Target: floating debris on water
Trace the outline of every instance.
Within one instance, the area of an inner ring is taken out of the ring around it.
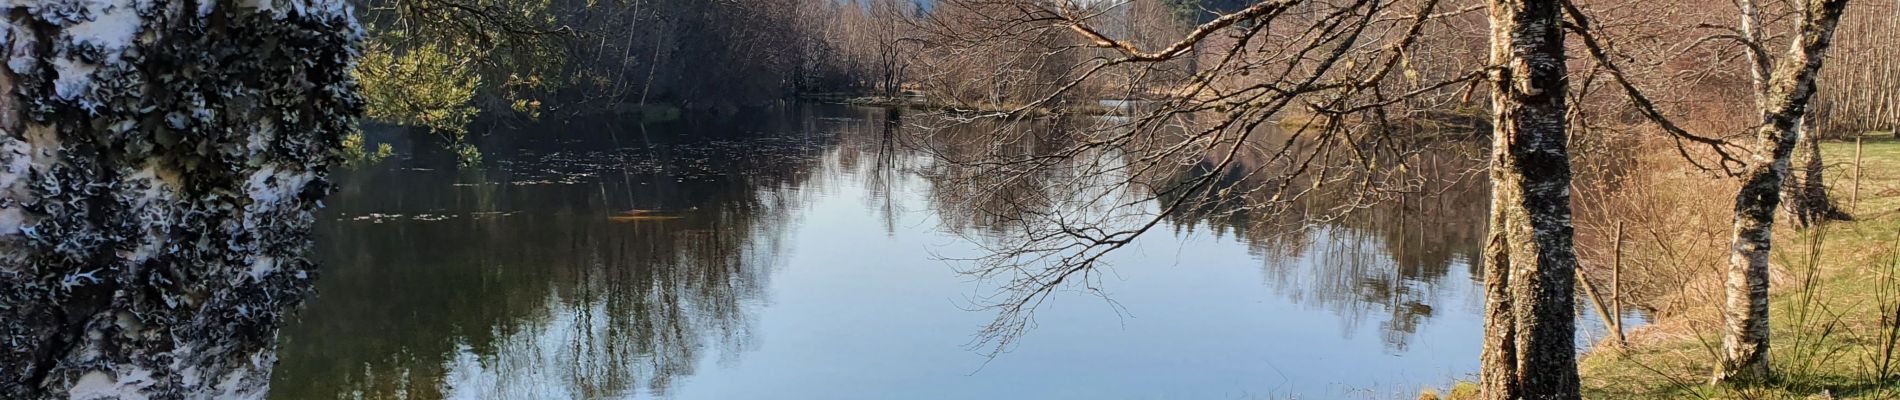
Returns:
[[[620,222],[631,222],[679,219],[683,217],[676,212],[659,210],[633,209],[608,217],[609,221]]]
[[[818,161],[833,143],[830,136],[764,136],[739,139],[714,139],[686,143],[618,148],[544,151],[524,150],[506,159],[494,160],[502,178],[496,184],[516,186],[570,185],[596,181],[604,177],[650,175],[663,178],[657,182],[686,183],[713,181],[727,176],[746,175],[772,164]],[[457,186],[477,186],[479,183],[456,183]],[[645,185],[650,183],[642,181],[636,184]]]
[[[637,216],[619,215],[609,216],[607,220],[614,222],[630,222],[657,221],[676,220],[684,217],[679,216],[669,215],[641,215]]]
[[[368,221],[374,223],[381,223],[387,220],[402,218],[402,214],[369,213],[364,215],[348,218],[352,221]]]
[[[760,136],[708,137],[687,138],[685,142],[637,142],[626,148],[573,139],[548,139],[551,146],[533,146],[495,155],[478,168],[398,168],[427,177],[393,179],[425,179],[455,188],[450,195],[435,197],[410,197],[384,206],[402,210],[407,213],[363,213],[361,209],[334,215],[337,221],[377,223],[410,221],[429,222],[463,218],[473,219],[496,218],[517,214],[512,211],[473,212],[469,209],[511,208],[523,201],[541,202],[542,198],[604,193],[610,205],[646,205],[652,209],[623,213],[594,211],[611,222],[630,223],[674,220],[698,216],[684,204],[650,204],[653,196],[665,197],[675,193],[720,190],[731,184],[779,186],[787,179],[802,179],[785,176],[785,171],[798,171],[811,164],[823,162],[840,144],[835,133],[787,134],[755,133]],[[574,205],[585,209],[593,205]]]
[[[432,222],[433,221],[442,221],[458,217],[458,215],[448,214],[438,214],[426,213],[410,215],[400,214],[371,213],[352,217],[342,217],[337,220],[362,221],[379,224],[387,221],[404,220]]]

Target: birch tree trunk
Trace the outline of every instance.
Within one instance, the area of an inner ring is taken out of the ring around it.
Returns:
[[[1783,180],[1787,178],[1798,133],[1798,125],[1807,113],[1807,106],[1815,90],[1815,77],[1824,61],[1823,57],[1847,0],[1808,0],[1793,47],[1774,70],[1767,94],[1762,104],[1762,126],[1757,129],[1748,162],[1743,171],[1744,184],[1736,198],[1731,252],[1725,285],[1726,295],[1722,358],[1712,380],[1717,383],[1747,383],[1768,381],[1771,377],[1768,360],[1769,338],[1768,290],[1769,284],[1769,257],[1775,213],[1780,202]]]
[[[1579,387],[1574,341],[1574,279],[1577,262],[1574,251],[1569,189],[1571,175],[1567,153],[1567,127],[1565,98],[1568,90],[1559,0],[1490,0],[1491,29],[1491,94],[1495,130],[1491,154],[1492,201],[1490,235],[1485,258],[1486,326],[1482,358],[1481,385],[1484,399],[1577,399]]]
[[[1811,113],[1797,125],[1795,152],[1791,157],[1791,166],[1798,162],[1802,173],[1798,176],[1791,174],[1783,181],[1781,197],[1793,226],[1804,229],[1826,220],[1848,220],[1852,217],[1835,206],[1827,191],[1824,176],[1825,164],[1821,154],[1816,130],[1820,128],[1813,112]]]
[[[260,398],[267,388],[277,330],[288,308],[297,305],[309,290],[313,267],[304,257],[314,208],[330,188],[324,176],[337,159],[340,136],[353,129],[361,107],[350,70],[361,34],[344,0],[96,0],[92,1],[17,0],[0,3],[8,16],[0,34],[7,61],[0,73],[0,201],[0,343],[0,399],[73,398]]]

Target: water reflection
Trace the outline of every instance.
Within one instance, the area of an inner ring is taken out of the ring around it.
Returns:
[[[977,250],[957,240],[969,236],[1003,237],[1068,177],[991,182],[915,151],[916,127],[893,110],[799,105],[733,118],[683,121],[653,127],[609,119],[520,128],[534,132],[488,137],[489,165],[477,170],[455,170],[452,157],[412,145],[418,155],[341,176],[316,243],[325,268],[316,299],[285,332],[273,386],[275,398],[717,398],[1226,397],[1300,393],[1324,398],[1377,389],[1399,394],[1470,372],[1476,361],[1477,304],[1473,272],[1484,204],[1480,190],[1446,189],[1294,234],[1241,212],[1205,210],[1171,219],[1173,235],[1155,235],[1116,259],[1120,271],[1111,293],[1132,315],[1092,302],[1066,302],[1048,312],[1029,343],[993,362],[962,347],[988,316],[964,309],[973,284],[940,259]],[[981,147],[923,146],[937,151],[1033,153],[1050,145],[1029,143]],[[1357,338],[1362,324],[1377,324],[1377,338]]]
[[[317,243],[327,268],[316,300],[286,338],[274,393],[285,398],[310,398],[342,388],[352,396],[434,398],[454,393],[496,398],[601,396],[639,391],[663,394],[677,376],[691,375],[700,358],[712,353],[732,356],[748,347],[749,325],[783,245],[777,239],[792,225],[786,207],[799,202],[799,186],[809,178],[819,143],[805,137],[776,137],[744,142],[747,157],[714,159],[742,145],[727,141],[595,151],[578,149],[584,140],[561,140],[551,147],[531,147],[496,162],[495,168],[471,171],[392,164],[344,176]],[[615,218],[636,209],[647,218]],[[637,136],[622,143],[648,143]]]
[[[1400,204],[1378,207],[1288,240],[1250,241],[1258,254],[1264,255],[1267,284],[1294,301],[1335,311],[1345,331],[1359,330],[1359,324],[1376,321],[1386,344],[1397,350],[1404,351],[1421,324],[1432,317],[1437,307],[1457,307],[1461,304],[1447,304],[1447,286],[1456,291],[1476,283],[1470,280],[1446,282],[1456,267],[1463,277],[1479,277],[1480,247],[1484,226],[1472,222],[1485,213],[1483,198],[1452,194],[1450,199],[1415,199],[1407,196]]]
[[[1088,121],[1057,119],[1031,123],[982,120],[930,128],[920,147],[949,162],[926,169],[934,208],[947,229],[978,241],[1000,242],[988,247],[1016,258],[1071,260],[1088,256],[1086,251],[1062,252],[1022,251],[1023,235],[1065,236],[1074,231],[1113,232],[1134,227],[1158,205],[1176,205],[1166,217],[1175,238],[1207,234],[1244,243],[1264,264],[1266,283],[1292,302],[1337,313],[1344,332],[1352,335],[1363,323],[1376,322],[1387,347],[1404,352],[1415,332],[1451,294],[1443,288],[1467,289],[1474,281],[1443,282],[1456,267],[1464,276],[1477,276],[1487,201],[1480,144],[1452,137],[1428,135],[1381,137],[1376,140],[1413,142],[1397,147],[1430,150],[1375,154],[1377,165],[1406,165],[1391,172],[1370,173],[1341,164],[1310,162],[1311,139],[1294,140],[1269,124],[1230,155],[1228,147],[1212,146],[1206,154],[1181,164],[1132,159],[1134,153],[1150,158],[1154,152],[1081,151],[1064,132]],[[1121,191],[1118,180],[1088,175],[1139,174],[1133,191]],[[1092,241],[1060,239],[1033,244],[1037,248],[1076,248]],[[1037,268],[1010,260],[1003,277],[1018,277],[1012,284],[1046,279],[1022,279],[1016,268]],[[1213,177],[1210,190],[1184,189],[1203,176]],[[1388,181],[1375,187],[1383,193],[1368,196],[1363,180]],[[1130,202],[1155,203],[1153,207],[1120,208]],[[1062,224],[1060,230],[1035,227],[1053,221]],[[1298,168],[1310,171],[1303,175],[1281,173]],[[1099,211],[1103,217],[1078,215]],[[1169,147],[1180,140],[1160,140]]]

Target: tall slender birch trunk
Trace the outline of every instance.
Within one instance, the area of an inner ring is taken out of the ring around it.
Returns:
[[[350,71],[361,34],[344,0],[127,0],[49,1],[19,0],[0,3],[7,16],[0,35],[6,62],[0,73],[0,241],[0,399],[73,398],[262,398],[267,388],[277,332],[287,308],[297,305],[308,291],[314,268],[304,257],[317,200],[330,191],[325,173],[338,159],[340,136],[354,128],[361,106]]]
[[[1489,1],[1491,28],[1491,95],[1495,130],[1491,154],[1492,199],[1490,233],[1484,266],[1486,295],[1486,332],[1483,346],[1481,380],[1484,399],[1577,399],[1579,389],[1574,340],[1574,279],[1577,262],[1574,251],[1569,188],[1571,174],[1567,152],[1566,98],[1568,87],[1560,0],[1493,0]]]
[[[1769,344],[1769,314],[1768,310],[1769,258],[1775,214],[1780,202],[1783,182],[1788,177],[1792,156],[1798,137],[1798,125],[1807,114],[1807,106],[1815,90],[1815,79],[1847,0],[1807,0],[1797,33],[1788,54],[1776,66],[1762,102],[1762,124],[1756,131],[1749,160],[1743,171],[1744,184],[1736,197],[1731,253],[1727,271],[1722,358],[1712,380],[1718,383],[1744,383],[1768,381],[1771,377],[1768,358]]]

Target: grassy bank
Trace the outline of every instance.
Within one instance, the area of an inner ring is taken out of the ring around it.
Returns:
[[[1699,272],[1701,289],[1686,288],[1672,301],[1704,304],[1699,307],[1682,307],[1631,334],[1629,347],[1603,344],[1580,359],[1586,397],[1597,399],[1669,399],[1694,398],[1783,399],[1900,399],[1900,353],[1893,352],[1896,342],[1895,305],[1900,303],[1900,279],[1896,279],[1896,245],[1900,245],[1900,171],[1889,166],[1900,165],[1900,143],[1883,134],[1870,135],[1861,152],[1862,173],[1856,197],[1853,169],[1854,142],[1832,142],[1822,144],[1831,192],[1837,204],[1858,218],[1804,230],[1782,227],[1776,232],[1771,300],[1771,362],[1781,381],[1763,387],[1715,388],[1707,384],[1720,344],[1719,296],[1719,287],[1709,290],[1707,276],[1719,276],[1719,269]],[[1711,192],[1708,201],[1726,204],[1729,200]],[[1666,258],[1660,255],[1631,254],[1635,257]]]
[[[1610,256],[1602,250],[1611,246],[1603,225],[1628,226],[1623,249],[1624,299],[1651,316],[1650,324],[1629,331],[1627,345],[1599,342],[1579,359],[1584,396],[1592,399],[1900,399],[1900,231],[1900,171],[1888,166],[1900,165],[1900,143],[1885,132],[1870,134],[1859,152],[1861,171],[1857,186],[1855,176],[1856,145],[1851,141],[1823,143],[1822,150],[1832,199],[1857,218],[1803,230],[1784,225],[1777,227],[1771,274],[1771,362],[1780,381],[1756,387],[1712,387],[1709,383],[1721,339],[1723,282],[1734,181],[1694,171],[1672,154],[1622,161],[1637,173],[1606,187],[1588,187],[1578,192],[1578,248],[1585,268],[1600,273]],[[1449,389],[1427,389],[1418,399],[1476,399],[1477,386],[1461,381]]]

